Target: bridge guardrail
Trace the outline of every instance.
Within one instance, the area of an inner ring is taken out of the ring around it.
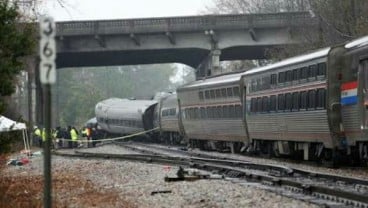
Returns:
[[[279,27],[291,25],[300,25],[300,23],[313,23],[313,19],[308,12],[290,12],[286,13],[254,14],[213,15],[178,17],[148,18],[138,19],[109,20],[89,21],[81,21],[61,22],[57,23],[57,36],[91,35],[121,34],[140,33],[156,33],[190,31],[201,31],[211,29],[238,29],[273,27]]]

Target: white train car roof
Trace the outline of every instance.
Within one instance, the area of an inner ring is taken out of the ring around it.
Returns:
[[[221,85],[229,83],[238,82],[244,72],[237,72],[239,73],[224,75],[210,78],[202,80],[198,80],[188,84],[184,86],[177,89],[177,91],[181,91],[189,89],[199,88],[211,86]]]
[[[347,49],[351,49],[359,47],[362,47],[368,45],[368,36],[364,36],[364,37],[354,40],[346,44],[345,43],[345,48]]]
[[[330,50],[330,46],[329,48],[326,48],[318,50],[314,52],[286,59],[282,61],[272,64],[266,66],[260,67],[247,71],[242,75],[247,76],[263,72],[273,69],[274,69],[291,65],[305,62],[311,60],[316,59],[327,56]]]
[[[133,100],[127,99],[113,98],[109,98],[111,99],[104,100],[96,104],[95,113],[97,117],[102,116],[107,114],[111,117],[118,117],[122,115],[124,115],[127,117],[138,117],[142,114],[150,107],[155,104],[157,104],[157,100]]]
[[[151,106],[152,105],[157,103],[157,101],[155,100],[135,100],[116,98],[111,98],[109,99],[103,100],[96,104],[96,108],[99,108],[99,106],[103,107],[118,108],[141,108],[145,109]]]

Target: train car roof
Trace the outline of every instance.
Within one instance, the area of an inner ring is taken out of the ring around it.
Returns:
[[[271,69],[278,68],[294,64],[296,64],[315,59],[327,56],[330,49],[330,47],[328,48],[326,48],[318,50],[314,52],[286,59],[282,61],[276,63],[261,67],[256,68],[245,72],[244,74],[245,76],[250,75],[251,75],[269,70]]]
[[[135,100],[116,98],[111,98],[98,102],[100,103],[97,103],[96,107],[101,106],[101,105],[106,106],[118,108],[143,108],[148,107],[152,105],[157,103],[157,101],[155,100]]]
[[[368,45],[368,36],[366,36],[361,38],[360,38],[352,41],[346,44],[345,43],[345,48],[348,49],[354,48],[357,47],[361,47],[367,45]]]
[[[180,91],[184,89],[188,89],[201,87],[215,85],[228,83],[235,82],[240,80],[241,76],[244,72],[237,72],[239,73],[225,75],[216,77],[200,80],[195,81],[177,89],[177,91]]]

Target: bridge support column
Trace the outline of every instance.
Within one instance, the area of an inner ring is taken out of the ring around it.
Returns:
[[[217,75],[222,73],[221,67],[220,64],[220,60],[221,50],[219,49],[213,49],[208,55],[201,63],[197,68],[197,75],[196,73],[197,79],[205,78],[209,76]]]

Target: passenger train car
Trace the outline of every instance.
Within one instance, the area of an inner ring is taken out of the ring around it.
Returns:
[[[97,121],[100,127],[104,130],[110,133],[127,135],[144,131],[147,129],[153,129],[153,117],[155,106],[157,105],[157,101],[153,100],[136,100],[113,98],[109,98],[111,99],[104,100],[96,104],[95,111]]]
[[[199,80],[185,86],[177,90],[182,116],[182,121],[186,136],[194,143],[202,148],[221,149],[221,150],[229,148],[233,151],[239,149],[247,143],[248,139],[242,118],[242,107],[241,103],[239,82],[241,77],[240,73],[236,73],[212,78],[204,80]]]
[[[154,117],[155,125],[160,127],[161,135],[177,133],[182,136],[193,146],[208,149],[229,149],[234,152],[244,150],[275,155],[286,155],[302,158],[306,160],[323,160],[335,161],[345,158],[357,161],[368,161],[368,36],[354,41],[288,59],[263,67],[257,68],[244,72],[219,76],[196,81],[177,89],[177,99],[174,94],[170,97],[161,99],[158,104],[153,106],[156,112]],[[117,111],[111,114],[115,118],[124,117],[124,113]],[[99,121],[107,116],[100,113]]]
[[[305,160],[320,158],[330,160],[338,160],[342,157],[358,158],[360,160],[367,160],[368,154],[368,123],[367,110],[368,98],[367,93],[368,71],[368,36],[355,41],[301,56],[285,60],[272,65],[251,70],[243,74],[241,81],[244,91],[243,97],[246,113],[244,114],[253,149],[265,149],[277,154],[283,154],[294,155],[299,152]]]
[[[159,137],[161,141],[172,144],[180,144],[184,141],[183,139],[184,131],[183,126],[181,120],[181,115],[179,109],[177,98],[177,94],[175,93],[161,98],[155,110],[155,127],[159,127]]]

